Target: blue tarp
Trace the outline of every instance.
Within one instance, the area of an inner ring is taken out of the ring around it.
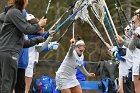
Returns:
[[[82,89],[85,90],[99,90],[98,85],[99,81],[79,81],[80,84]]]

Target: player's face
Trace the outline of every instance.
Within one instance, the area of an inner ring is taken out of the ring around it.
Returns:
[[[76,50],[79,55],[80,55],[84,52],[86,48],[85,44],[81,44],[77,45],[77,46]]]

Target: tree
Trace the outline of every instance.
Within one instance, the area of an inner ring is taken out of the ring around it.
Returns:
[[[91,28],[87,23],[83,23],[82,21],[78,19],[76,22],[75,33],[76,34],[80,35],[85,41],[87,46],[87,48],[85,52],[85,60],[91,61],[95,61],[104,60],[110,59],[110,56],[107,55],[107,49],[99,38],[96,34],[92,32]],[[50,6],[50,8],[47,15],[48,21],[46,26],[46,30],[50,28],[59,17],[65,12],[69,5],[73,0],[52,0],[52,2]],[[69,29],[69,30],[62,39],[60,43],[59,51],[51,51],[47,53],[43,53],[40,55],[40,59],[56,60],[61,61],[62,61],[68,50],[70,42],[69,44],[70,37],[71,39],[72,37],[72,28]],[[36,17],[41,18],[45,13],[47,6],[49,0],[37,0],[39,1],[33,0],[29,0],[29,3],[27,9],[28,12],[34,14]],[[122,7],[127,16],[128,19],[130,20],[133,15],[133,13],[137,8],[138,10],[139,6],[140,0],[120,0]],[[119,34],[122,34],[122,29],[120,29],[121,27],[117,12],[115,8],[115,4],[114,0],[106,0],[110,13],[115,24],[117,30]],[[98,21],[93,14],[91,15],[94,20],[95,24],[107,42],[108,42],[108,40],[103,29],[101,25]],[[69,22],[61,29],[60,29],[59,33],[55,35],[53,40],[57,40],[60,35],[64,32],[70,22]],[[0,12],[2,12],[7,1],[5,0],[0,0]],[[63,17],[60,23],[62,23],[71,13],[71,12],[66,14],[64,18]]]

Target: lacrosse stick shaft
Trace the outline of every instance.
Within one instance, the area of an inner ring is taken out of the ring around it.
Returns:
[[[68,13],[71,8],[70,6],[61,16],[51,27],[49,30],[49,31],[53,29],[60,21],[66,14],[67,13]]]
[[[97,19],[99,20],[100,23],[101,23],[105,31],[106,34],[112,47],[113,46],[113,44],[112,42],[109,34],[105,26],[105,24],[104,24],[104,16],[105,16],[104,9],[103,6],[100,1],[98,3],[96,3],[96,5],[94,4],[92,5],[91,9]],[[99,8],[102,14],[101,17],[98,12],[99,10],[97,10],[97,6],[98,6],[98,8]],[[96,6],[96,5],[98,5]]]
[[[65,24],[71,19],[75,16],[76,16],[77,12],[81,10],[85,5],[81,6],[82,3],[81,3],[76,11],[72,14],[65,20],[58,26],[56,28],[54,31],[55,31],[55,35],[58,31],[59,30],[65,25],[63,24]],[[46,35],[45,33],[44,38]],[[85,0],[81,1],[83,2]]]
[[[50,6],[51,0],[49,0],[46,12],[44,18],[48,17],[47,16],[48,11]]]
[[[75,27],[75,23],[73,23],[73,29],[72,34],[74,39],[74,35]]]
[[[111,45],[112,47],[113,45],[113,44],[110,37],[108,32],[106,28],[104,23],[102,23],[104,29],[108,38]]]
[[[82,9],[84,6],[81,6],[80,8],[71,15],[58,26],[57,27],[55,30],[57,32],[60,28],[61,30],[61,27],[65,24],[76,15],[78,11]]]
[[[102,0],[106,11],[109,17],[111,23],[116,35],[118,36],[118,34],[114,24],[109,11],[106,3],[105,0]]]
[[[119,47],[120,47],[117,41],[116,36],[113,30],[108,17],[109,16],[105,15],[105,21],[106,21],[111,33],[112,33],[115,43],[119,49]]]
[[[103,38],[100,33],[96,27],[93,23],[92,21],[91,23],[92,19],[91,21],[89,17],[87,20],[87,21],[90,25],[91,26],[93,31],[95,32],[104,44],[109,48],[110,45],[108,44],[107,46],[107,44]]]
[[[104,43],[105,41],[100,33],[93,22],[89,17],[87,20],[88,24],[89,23],[93,30],[99,37]]]
[[[123,32],[123,34],[125,34],[124,29],[124,24],[122,20],[122,16],[121,18],[120,14],[117,4],[115,4],[117,13],[118,13],[118,15],[121,25],[121,29]]]
[[[131,26],[127,18],[125,13],[122,8],[121,4],[119,0],[115,0],[117,8],[118,7],[119,7],[119,8],[123,15],[128,25],[131,27]],[[118,6],[117,6],[117,5],[118,5]]]
[[[59,22],[66,14],[67,13],[73,8],[77,0],[74,0],[69,6],[67,9],[61,16],[52,26],[48,31],[52,30]]]
[[[73,20],[69,25],[67,28],[57,41],[58,44],[60,42],[62,38],[66,33],[72,25],[76,20]]]

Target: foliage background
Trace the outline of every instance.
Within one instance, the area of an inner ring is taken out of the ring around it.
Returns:
[[[84,54],[85,54],[85,60],[89,62],[95,62],[103,60],[108,60],[112,58],[108,55],[106,46],[105,46],[96,34],[92,32],[91,28],[87,23],[83,23],[81,20],[77,20],[75,28],[75,35],[79,35],[85,40],[87,48]],[[45,53],[40,53],[40,60],[50,60],[49,62],[45,62],[48,64],[37,68],[38,71],[36,72],[38,75],[47,74],[54,76],[57,69],[60,63],[56,64],[56,62],[62,62],[62,61],[68,50],[70,43],[69,41],[72,37],[72,26],[70,29],[62,39],[60,43],[60,45],[58,49]],[[73,0],[52,0],[49,11],[47,15],[47,17],[48,21],[46,26],[46,30],[50,28],[59,17],[65,12],[69,5]],[[38,18],[41,18],[45,13],[47,6],[49,0],[29,0],[29,3],[26,9],[28,12],[34,15]],[[120,0],[122,7],[127,17],[129,21],[133,15],[133,12],[140,7],[140,0]],[[121,25],[120,22],[117,12],[115,8],[115,0],[106,0],[106,2],[113,20],[116,27],[118,33],[121,35],[123,34],[123,30]],[[101,25],[94,16],[92,13],[91,15],[94,20],[95,24],[107,42],[108,42],[108,40],[104,30],[103,31],[103,27]],[[69,22],[54,36],[53,41],[56,41],[60,37],[67,27],[70,22]],[[0,0],[0,12],[2,12],[3,11],[6,4],[7,4],[7,0]],[[88,71],[93,72],[96,68],[95,66],[89,63],[88,70]],[[69,12],[62,20],[59,24],[65,20],[70,14]],[[126,26],[126,24],[124,21],[124,26]],[[87,92],[90,93],[94,93],[92,92]],[[55,63],[54,61],[55,59]]]
[[[106,47],[98,37],[95,33],[93,33],[90,27],[87,23],[83,23],[83,22],[79,20],[76,22],[75,31],[75,35],[79,35],[85,40],[87,48],[85,52],[85,60],[90,61],[95,61],[106,60],[110,59],[110,57],[107,53],[107,49]],[[41,53],[40,56],[40,60],[53,60],[62,61],[68,50],[69,46],[69,41],[72,37],[72,26],[70,29],[62,39],[59,46],[58,50],[52,51],[45,53]],[[54,23],[66,10],[73,0],[52,0],[47,17],[48,21],[46,26],[46,30],[50,28]],[[29,0],[29,5],[28,3],[27,9],[28,13],[34,14],[37,18],[41,18],[45,13],[47,6],[49,0]],[[133,12],[137,9],[139,8],[140,1],[138,0],[120,0],[123,9],[128,19],[131,19],[131,16],[133,16]],[[116,27],[118,33],[121,34],[122,34],[123,31],[122,31],[119,19],[117,12],[115,8],[115,0],[106,0],[106,2],[108,6],[110,12]],[[95,24],[107,42],[108,42],[108,40],[103,29],[101,25],[92,14],[91,15],[94,20]],[[57,40],[67,27],[69,23],[68,23],[55,35],[53,41]],[[0,0],[0,12],[2,12],[4,8],[4,7],[7,3],[7,0]],[[66,19],[70,14],[69,12],[62,20],[60,23]]]

